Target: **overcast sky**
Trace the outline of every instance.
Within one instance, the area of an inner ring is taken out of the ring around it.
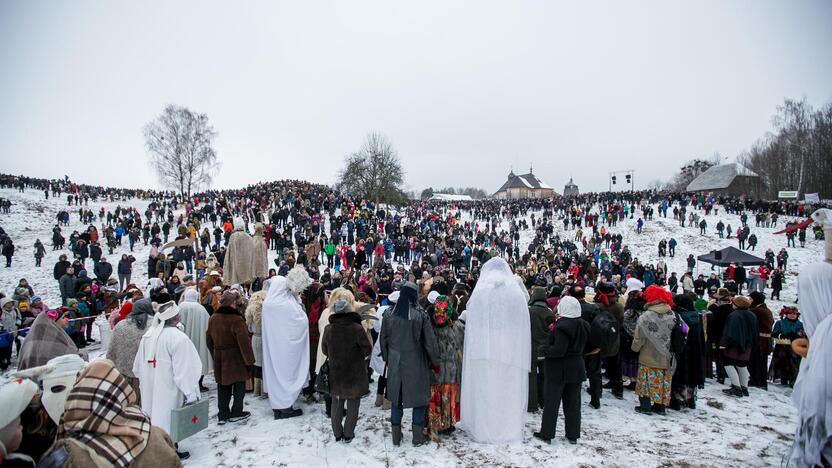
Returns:
[[[511,167],[523,173],[533,164],[535,174],[560,191],[571,175],[582,190],[606,190],[609,170],[635,169],[637,188],[655,179],[668,179],[683,161],[719,152],[732,158],[772,128],[771,117],[785,97],[806,98],[814,107],[832,100],[832,1],[572,1],[365,2],[359,1],[223,2],[195,1],[133,2],[4,0],[0,6],[0,172],[54,178],[66,174],[79,182],[130,187],[158,187],[144,147],[142,128],[172,102],[207,114],[218,133],[215,145],[223,166],[214,186],[225,188],[290,177],[332,184],[346,154],[359,148],[366,133],[375,130],[389,137],[400,154],[410,189],[445,186],[478,186],[492,193],[503,183]]]

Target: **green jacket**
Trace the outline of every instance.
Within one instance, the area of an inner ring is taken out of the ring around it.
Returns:
[[[335,255],[336,247],[332,242],[330,242],[326,244],[324,248],[324,252],[329,256]]]

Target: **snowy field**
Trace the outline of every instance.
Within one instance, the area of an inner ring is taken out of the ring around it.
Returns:
[[[780,466],[790,445],[794,426],[794,413],[789,400],[790,389],[771,384],[768,392],[751,388],[751,398],[735,399],[722,395],[722,386],[710,380],[700,394],[697,410],[669,411],[667,416],[644,416],[633,412],[637,397],[626,391],[624,401],[615,400],[605,393],[600,411],[592,410],[584,397],[582,436],[576,447],[563,440],[563,422],[559,419],[556,439],[548,446],[531,436],[539,427],[540,413],[527,415],[525,440],[522,444],[498,446],[475,444],[461,431],[419,448],[410,447],[409,411],[404,418],[405,438],[402,447],[392,447],[388,414],[373,406],[375,384],[371,384],[372,394],[363,399],[355,438],[350,445],[335,442],[321,403],[297,403],[305,412],[301,418],[274,422],[267,401],[247,396],[246,408],[253,416],[246,422],[218,427],[214,418],[208,429],[180,444],[193,455],[185,466],[251,467],[256,466],[547,466]],[[65,198],[44,200],[42,192],[1,189],[0,196],[13,201],[11,214],[0,214],[0,224],[13,239],[17,248],[11,269],[0,267],[0,290],[10,294],[20,278],[26,277],[48,306],[60,304],[57,282],[52,278],[52,268],[60,252],[51,251],[51,233],[57,211],[67,208],[71,215],[70,226],[63,229],[65,237],[86,227],[78,222],[77,207],[67,207]],[[676,258],[665,258],[669,271],[683,274],[688,253],[699,255],[728,246],[737,246],[736,240],[719,240],[713,228],[720,219],[736,228],[740,226],[739,216],[721,214],[707,216],[709,235],[700,237],[698,228],[680,228],[672,216],[647,222],[643,234],[636,234],[634,220],[628,220],[610,231],[622,233],[634,256],[649,264],[656,262],[658,240],[673,237],[679,242]],[[796,275],[802,265],[821,259],[822,244],[809,233],[806,248],[788,248],[790,256],[782,297],[786,304],[795,301]],[[759,240],[756,253],[761,258],[768,247],[776,252],[785,245],[785,237],[771,234],[787,222],[784,216],[776,229],[752,228]],[[146,267],[149,247],[136,245],[133,282],[142,287],[147,283]],[[48,249],[41,268],[34,268],[33,244],[38,237]],[[126,239],[113,255],[104,255],[115,266],[122,253],[130,253]],[[89,207],[96,214],[101,207],[113,210],[119,203],[91,203]],[[133,199],[120,205],[138,207],[142,213],[147,203]],[[529,231],[521,237],[521,251],[528,243],[532,235]],[[102,354],[97,344],[88,349],[93,357]],[[700,264],[698,272],[709,273],[711,267]],[[782,303],[772,302],[768,306],[776,312]],[[216,418],[216,407],[212,404],[211,417]],[[217,392],[211,391],[208,397],[214,401]],[[574,230],[560,235],[574,237]],[[214,385],[209,376],[205,384]],[[555,224],[559,232],[563,224]]]

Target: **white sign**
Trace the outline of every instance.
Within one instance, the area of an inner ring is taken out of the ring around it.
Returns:
[[[818,193],[813,193],[809,194],[805,194],[804,199],[804,201],[809,202],[818,202],[820,201]]]
[[[799,198],[798,197],[798,191],[779,191],[778,194],[778,198],[795,199]]]

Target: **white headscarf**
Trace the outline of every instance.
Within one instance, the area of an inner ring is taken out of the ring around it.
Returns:
[[[560,317],[569,318],[581,318],[581,307],[579,301],[575,298],[571,296],[566,296],[561,298],[558,304],[557,308],[557,312]]]
[[[821,453],[825,452],[828,457],[832,449],[830,442],[832,435],[832,357],[832,285],[832,263],[827,257],[827,261],[811,264],[801,269],[798,279],[798,292],[801,308],[801,318],[810,343],[808,355],[802,361],[792,396],[792,400],[798,410],[798,423],[791,455],[791,461],[794,466],[808,466],[821,465]],[[814,212],[812,217],[823,226],[826,237],[827,255],[832,249],[832,210],[824,209]]]
[[[148,327],[146,332],[143,336],[148,339],[147,346],[145,349],[145,359],[149,362],[155,360],[156,351],[158,339],[164,328],[165,321],[174,317],[179,314],[179,309],[175,302],[171,301],[160,305],[153,302],[153,308],[156,313],[152,318],[152,320]]]

